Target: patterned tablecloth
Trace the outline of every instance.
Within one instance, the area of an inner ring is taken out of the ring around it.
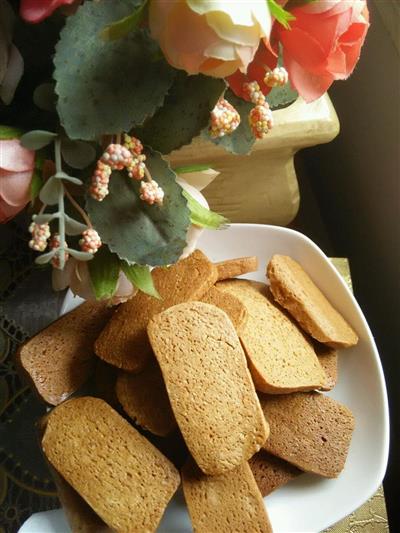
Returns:
[[[26,237],[16,224],[10,224],[6,226],[0,226],[0,533],[15,533],[25,519],[35,512],[52,509],[59,506],[54,486],[40,452],[35,429],[35,422],[45,411],[45,406],[38,400],[27,386],[21,382],[14,365],[13,356],[19,344],[55,319],[58,314],[63,295],[54,293],[51,289],[49,271],[32,266],[32,255],[27,246]],[[327,530],[331,533],[381,533],[389,531],[382,486],[376,494],[360,508],[345,519]],[[347,260],[338,258],[332,261],[351,287],[351,282],[349,269]]]

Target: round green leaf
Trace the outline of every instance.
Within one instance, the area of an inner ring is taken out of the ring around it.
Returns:
[[[56,96],[54,90],[54,83],[43,83],[37,87],[34,91],[33,96],[33,100],[36,106],[40,109],[47,111],[52,112],[56,110]]]
[[[104,243],[123,260],[144,265],[162,265],[174,263],[178,260],[186,244],[186,234],[190,224],[190,214],[182,189],[175,181],[175,174],[157,152],[151,152],[147,157],[146,164],[153,177],[163,189],[165,193],[164,205],[160,206],[147,204],[139,198],[139,182],[128,178],[126,172],[113,172],[110,181],[110,193],[101,203],[90,197],[87,202],[87,210],[94,226],[99,233]]]
[[[225,88],[225,84],[223,80],[201,75],[195,76],[188,76],[183,72],[179,72],[165,100],[164,104],[151,119],[146,122],[144,126],[135,130],[135,135],[154,149],[166,154],[191,142],[194,137],[200,134],[201,130],[208,124],[211,112]]]
[[[145,119],[153,115],[157,108],[163,104],[164,98],[173,80],[176,71],[163,60],[156,62],[151,60],[158,48],[155,42],[149,36],[147,30],[138,30],[116,41],[106,42],[99,35],[105,26],[132,13],[132,5],[140,2],[128,2],[121,0],[105,0],[101,2],[85,2],[73,16],[68,17],[59,42],[56,47],[54,78],[56,82],[56,92],[59,97],[57,107],[61,122],[70,139],[94,140],[103,134],[114,134],[130,130],[133,126],[142,124]]]
[[[51,205],[57,204],[58,202],[60,190],[63,186],[61,180],[57,179],[53,176],[46,181],[39,194],[39,198],[44,204]]]
[[[83,224],[67,215],[68,214],[64,214],[65,224],[65,230],[68,235],[79,235],[83,233],[88,227],[87,225]]]
[[[95,160],[96,156],[96,151],[94,147],[90,144],[82,141],[72,141],[68,139],[64,139],[62,143],[61,152],[62,150],[62,156],[65,162],[71,167],[77,169],[84,169]]]
[[[28,149],[33,150],[37,150],[46,146],[53,142],[57,138],[57,134],[52,132],[40,130],[35,130],[26,133],[21,137],[20,141],[23,146]]]

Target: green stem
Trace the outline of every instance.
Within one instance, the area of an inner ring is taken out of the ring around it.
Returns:
[[[64,208],[65,210],[64,201],[64,186],[61,179],[60,181],[60,187],[58,199],[59,225],[59,230],[60,246],[58,250],[58,253],[60,265],[60,269],[63,270],[65,265],[65,217]],[[61,153],[61,141],[59,137],[55,141],[55,158],[56,172],[62,172]]]

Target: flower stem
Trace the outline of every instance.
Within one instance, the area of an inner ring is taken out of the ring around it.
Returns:
[[[78,211],[82,218],[85,222],[89,228],[93,228],[90,220],[86,213],[76,201],[72,196],[66,187],[64,185],[65,194],[75,209],[77,211]]]
[[[64,208],[65,210],[64,201],[64,186],[61,179],[60,181],[60,186],[58,198],[59,226],[59,230],[60,246],[58,250],[59,261],[60,265],[60,269],[63,270],[65,265],[65,215]],[[61,153],[61,142],[60,138],[56,138],[54,147],[55,153],[55,158],[56,172],[62,172]]]
[[[145,176],[148,182],[152,182],[153,180],[151,175],[149,171],[145,165],[144,171],[145,175]]]

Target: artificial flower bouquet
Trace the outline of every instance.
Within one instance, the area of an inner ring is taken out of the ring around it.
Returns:
[[[0,0],[0,139],[0,222],[5,223],[26,207],[32,215],[29,246],[37,252],[36,264],[53,266],[53,285],[60,290],[69,287],[84,298],[113,298],[118,301],[128,298],[138,289],[157,297],[151,276],[152,266],[172,264],[194,248],[199,228],[218,229],[226,223],[224,217],[210,211],[196,188],[196,183],[210,181],[216,174],[211,165],[171,168],[165,157],[199,135],[235,154],[250,153],[254,143],[266,136],[273,126],[272,109],[291,104],[299,95],[308,103],[320,97],[336,79],[346,79],[356,66],[369,24],[366,0],[91,0],[22,0],[18,2]]]

